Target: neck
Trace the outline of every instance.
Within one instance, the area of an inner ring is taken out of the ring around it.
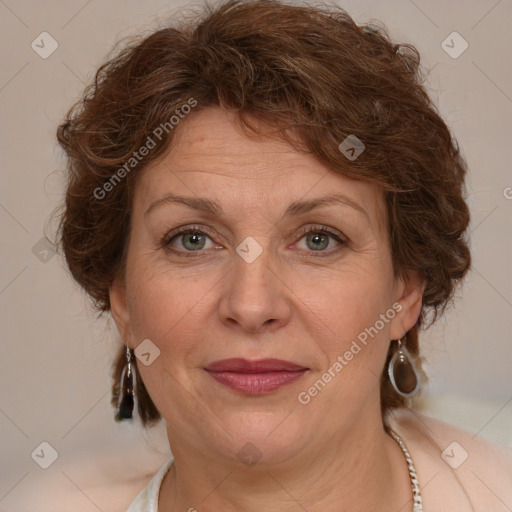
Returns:
[[[270,512],[288,510],[321,510],[325,512],[343,512],[405,510],[412,510],[410,479],[403,454],[393,439],[385,433],[380,416],[354,425],[340,436],[334,437],[329,441],[322,439],[322,447],[316,446],[302,452],[291,459],[277,464],[256,464],[249,468],[240,463],[236,464],[231,460],[224,460],[220,454],[216,457],[205,457],[204,453],[187,444],[185,439],[176,439],[175,433],[169,437],[174,457],[174,463],[163,482],[160,493],[158,510],[162,512],[195,511],[255,512],[262,510]]]

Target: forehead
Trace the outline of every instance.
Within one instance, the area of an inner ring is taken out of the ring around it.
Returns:
[[[136,210],[144,210],[155,200],[168,193],[192,196],[210,197],[228,210],[247,213],[252,212],[258,214],[272,210],[284,209],[288,204],[299,199],[308,200],[337,192],[342,193],[363,207],[374,222],[379,223],[385,212],[382,192],[371,184],[349,178],[329,168],[310,154],[299,151],[276,137],[250,138],[237,129],[235,115],[217,107],[213,107],[195,113],[181,122],[170,149],[163,157],[143,171],[136,188]]]

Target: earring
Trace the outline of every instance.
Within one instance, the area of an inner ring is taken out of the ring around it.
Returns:
[[[132,414],[134,403],[134,381],[133,377],[134,369],[132,364],[133,358],[132,350],[126,345],[126,361],[121,373],[119,384],[119,394],[117,404],[117,413],[115,417],[116,421],[132,418]]]
[[[421,386],[420,376],[414,364],[412,357],[402,342],[405,337],[397,341],[398,347],[388,364],[388,374],[393,387],[399,395],[409,398],[417,394]]]

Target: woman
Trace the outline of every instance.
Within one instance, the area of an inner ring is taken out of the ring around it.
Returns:
[[[418,343],[418,329],[441,314],[471,264],[466,235],[470,215],[463,196],[466,165],[453,138],[420,84],[419,55],[413,47],[393,44],[384,31],[368,26],[358,27],[342,9],[286,5],[280,2],[231,0],[131,44],[99,69],[96,79],[59,128],[58,137],[69,158],[69,179],[60,239],[71,272],[103,312],[111,312],[123,341],[115,369],[114,400],[118,421],[131,417],[135,399],[141,421],[148,425],[163,417],[173,457],[134,501],[128,512],[301,510],[344,511],[499,511],[512,507],[512,456],[505,450],[461,430],[414,412],[406,407],[424,382]]]

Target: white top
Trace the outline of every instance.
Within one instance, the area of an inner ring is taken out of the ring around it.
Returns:
[[[126,512],[158,512],[158,503],[160,487],[163,480],[166,474],[172,465],[173,460],[172,458],[164,464],[152,478],[146,487],[142,490],[129,507]]]

